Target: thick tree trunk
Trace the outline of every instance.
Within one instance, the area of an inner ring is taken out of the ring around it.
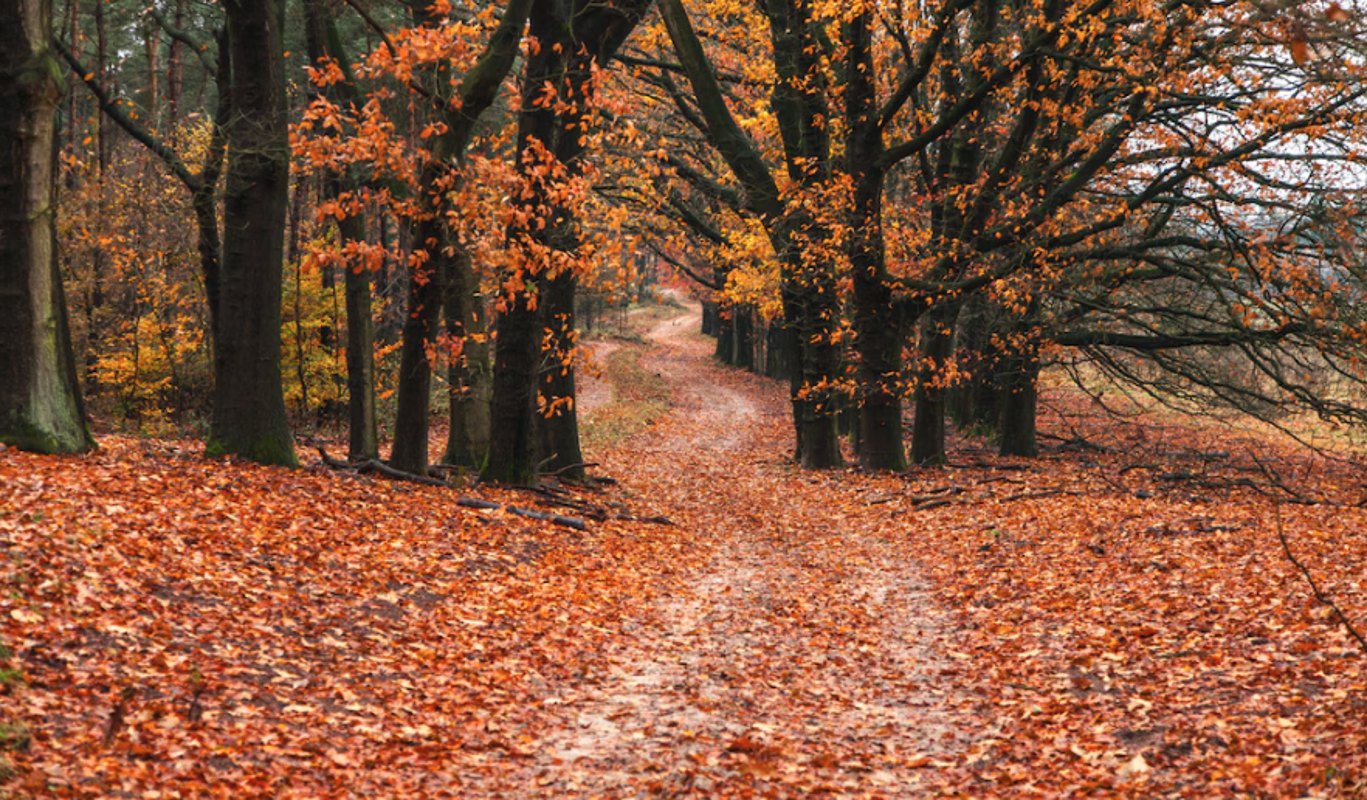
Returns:
[[[857,444],[860,464],[869,470],[905,470],[906,466],[900,389],[903,339],[886,273],[881,216],[885,174],[879,165],[884,151],[883,137],[878,115],[872,43],[874,22],[872,12],[867,11],[846,23],[847,64],[846,117],[849,133],[846,156],[846,170],[856,180],[852,224],[851,261],[860,401]]]
[[[720,363],[729,364],[734,350],[734,343],[735,329],[734,325],[735,309],[729,305],[724,308],[718,307],[717,316],[714,326],[714,331],[716,338],[714,357]]]
[[[428,354],[434,347],[441,307],[445,299],[445,286],[457,264],[452,258],[454,235],[448,230],[446,197],[461,177],[453,173],[453,162],[462,161],[479,117],[496,100],[498,89],[515,60],[531,0],[510,0],[498,27],[493,32],[478,62],[460,80],[459,96],[440,103],[440,117],[447,130],[435,138],[421,181],[425,218],[416,226],[413,250],[421,259],[412,276],[407,317],[403,325],[398,405],[391,462],[396,468],[421,475],[426,473],[430,399],[432,374]],[[423,0],[412,9],[418,24],[439,25],[445,13],[436,3]],[[435,69],[438,85],[450,85],[447,67]]]
[[[1005,456],[1034,457],[1038,455],[1036,432],[1037,393],[1040,364],[1038,349],[1032,347],[1028,351],[1013,354],[1003,359],[1003,369],[998,376],[1001,387],[1001,413],[999,427],[999,454]]]
[[[546,182],[567,180],[581,173],[584,140],[592,120],[593,66],[607,63],[653,3],[649,0],[627,0],[612,4],[596,4],[581,0],[533,0],[528,33],[540,46],[526,61],[517,145],[519,170],[530,185],[529,205],[543,217],[513,235],[521,241],[523,287],[504,297],[498,324],[493,402],[496,433],[483,477],[503,482],[524,482],[535,477],[537,464],[532,461],[538,442],[545,464],[569,476],[582,475],[580,452],[574,394],[574,360],[562,358],[573,350],[575,274],[580,239],[572,213],[553,197],[562,188]],[[538,389],[550,404],[561,398],[569,400],[535,423],[530,415]],[[551,334],[548,371],[539,370],[542,331]],[[537,102],[548,84],[556,90],[558,103]],[[538,292],[543,316],[528,306],[533,292]],[[555,164],[542,163],[545,154],[551,154]]]
[[[1013,329],[1022,334],[1018,344],[1001,361],[1001,367],[996,377],[1000,392],[999,451],[1002,456],[1034,457],[1038,455],[1036,428],[1038,381],[1041,367],[1039,345],[1032,335],[1039,324],[1040,306],[1037,299],[1029,305],[1024,314],[1011,319]]]
[[[959,367],[966,376],[960,383],[950,389],[948,412],[959,432],[981,435],[995,435],[1000,418],[999,392],[996,380],[998,353],[994,351],[993,336],[996,331],[997,316],[987,297],[976,293],[963,303],[957,328],[955,348]]]
[[[780,380],[788,380],[791,369],[790,364],[786,357],[786,350],[784,342],[784,329],[780,320],[771,320],[766,329],[766,346],[764,374],[768,377]]]
[[[732,313],[732,351],[729,363],[734,366],[752,370],[754,362],[754,336],[753,311],[747,306],[733,306]]]
[[[533,302],[548,266],[549,250],[544,229],[532,222],[509,233],[519,262],[521,288],[504,293],[498,315],[492,402],[493,437],[482,478],[500,483],[523,484],[534,481],[537,473],[535,412],[540,373],[542,320]],[[524,91],[517,136],[518,168],[538,199],[530,199],[529,213],[541,204],[546,189],[538,183],[547,176],[538,153],[553,153],[556,117],[553,107],[535,102],[547,81],[555,81],[563,68],[563,47],[552,46],[568,23],[563,3],[556,0],[534,0],[529,17],[529,34],[541,44],[527,59],[524,68]],[[547,228],[555,224],[555,220],[542,220]]]
[[[215,361],[215,400],[207,452],[212,455],[231,453],[265,464],[298,465],[284,402],[280,368],[282,276],[289,175],[288,125],[283,58],[283,4],[275,0],[228,0],[224,3],[231,56],[232,115],[226,123],[229,152],[224,208],[225,224]]]
[[[936,465],[946,463],[945,430],[946,402],[946,390],[941,384],[944,368],[953,354],[954,325],[958,312],[958,303],[945,302],[927,312],[923,322],[920,346],[921,365],[918,371],[912,437],[912,462],[919,465]]]
[[[62,72],[50,43],[51,0],[0,0],[0,295],[0,442],[39,452],[79,452],[94,446],[86,422],[72,348],[56,251],[54,163],[55,147],[55,115],[63,88]]]
[[[435,349],[447,272],[445,219],[430,211],[432,216],[418,223],[415,235],[415,254],[422,253],[423,257],[416,260],[409,283],[408,312],[403,326],[398,381],[398,395],[392,452],[388,463],[398,470],[425,476],[428,464],[428,433],[433,368],[428,355]],[[438,186],[436,173],[445,172],[443,165],[433,164],[424,172],[421,187]]]
[[[349,460],[356,461],[378,459],[379,452],[374,359],[374,327],[372,301],[372,276],[369,269],[345,265],[344,282],[345,306],[347,322],[346,346],[349,434]],[[344,244],[350,241],[363,241],[365,236],[365,220],[358,216],[351,216],[339,221],[339,233]]]
[[[492,372],[487,334],[487,317],[477,279],[470,268],[468,251],[460,247],[455,254],[455,268],[448,283],[445,313],[448,333],[452,339],[462,342],[461,354],[452,361],[449,372],[450,402],[450,424],[444,462],[477,470],[483,467],[488,453],[491,435],[490,401]]]
[[[538,461],[546,469],[558,472],[563,477],[581,479],[585,476],[577,419],[578,415],[575,377],[574,350],[576,346],[574,306],[577,277],[572,270],[564,270],[545,282],[541,296],[542,323],[550,348],[546,365],[539,382],[540,402],[546,405],[537,417]],[[569,242],[561,240],[556,247],[564,252],[570,252]],[[562,238],[567,232],[552,238]]]

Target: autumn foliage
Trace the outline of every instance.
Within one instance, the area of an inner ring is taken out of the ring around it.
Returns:
[[[777,383],[703,364],[709,345],[689,333],[695,318],[659,323],[653,350],[624,345],[643,368],[668,380],[671,414],[610,450],[593,453],[621,485],[559,498],[670,518],[674,524],[597,520],[586,532],[453,505],[450,490],[339,475],[319,465],[298,471],[201,460],[193,443],[109,437],[99,453],[64,459],[0,453],[0,527],[5,554],[3,729],[10,789],[19,796],[90,796],[158,791],[165,796],[635,796],[640,793],[735,797],[821,794],[865,796],[1349,796],[1363,785],[1363,653],[1282,552],[1276,530],[1360,630],[1364,620],[1362,492],[1342,463],[1307,457],[1261,432],[1187,426],[1154,414],[1118,425],[1070,390],[1049,391],[1045,432],[1058,435],[1039,462],[996,458],[969,440],[951,444],[955,468],[888,475],[798,472],[785,458],[784,394]],[[500,503],[531,504],[535,494],[480,490]]]

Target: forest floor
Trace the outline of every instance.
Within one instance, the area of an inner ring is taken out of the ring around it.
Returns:
[[[1309,454],[1272,435],[1152,413],[1116,419],[1078,392],[1048,390],[1041,425],[1048,446],[1039,460],[997,459],[983,442],[954,439],[950,467],[881,475],[796,470],[783,386],[712,362],[695,309],[599,351],[605,381],[585,385],[588,454],[617,485],[543,490],[426,487],[312,466],[293,471],[202,458],[198,443],[103,436],[99,452],[66,459],[0,451],[0,797],[917,797],[928,796],[1341,797],[1367,793],[1367,655],[1286,555],[1281,537],[1359,632],[1367,628],[1367,487],[1352,463]],[[583,531],[506,512],[457,507],[462,496],[593,517]]]

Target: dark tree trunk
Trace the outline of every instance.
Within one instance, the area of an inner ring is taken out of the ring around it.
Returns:
[[[0,248],[0,442],[39,452],[80,452],[95,445],[87,427],[71,341],[56,250],[55,119],[63,88],[62,73],[51,44],[51,0],[0,0],[0,154]]]
[[[955,349],[959,368],[966,377],[958,384],[951,388],[948,400],[950,416],[958,430],[965,433],[995,435],[1000,418],[999,392],[996,380],[998,354],[993,343],[997,316],[987,297],[976,293],[964,302],[957,327]]]
[[[209,454],[236,454],[264,464],[297,465],[284,402],[280,368],[281,292],[289,174],[288,126],[283,55],[283,4],[274,0],[228,0],[224,3],[231,56],[232,115],[225,123],[229,152],[224,208],[224,238],[215,362],[215,398],[208,449]]]
[[[1038,340],[1034,338],[1039,324],[1040,306],[1037,299],[1029,305],[1023,314],[1011,319],[1012,327],[1018,336],[1012,338],[1017,343],[1001,360],[1001,367],[997,375],[997,382],[1000,387],[999,453],[1005,456],[1034,457],[1038,455],[1036,424],[1038,385],[1041,364]]]
[[[718,307],[714,331],[717,338],[714,351],[714,358],[724,364],[730,364],[734,350],[735,324],[735,308],[729,305],[725,308]]]
[[[477,279],[470,268],[468,251],[458,246],[455,255],[457,265],[448,284],[445,311],[447,330],[452,339],[462,342],[461,353],[450,364],[449,379],[451,412],[445,462],[475,470],[482,468],[488,453],[491,432],[490,401],[492,372],[487,334],[487,317]]]
[[[799,430],[801,466],[812,470],[843,467],[837,420],[839,401],[832,388],[840,372],[840,350],[833,338],[840,320],[833,264],[819,253],[830,243],[830,230],[807,210],[799,206],[786,209],[781,225],[785,315],[795,327],[802,384],[794,395],[794,411]],[[822,47],[814,31],[813,9],[810,0],[767,0],[762,7],[768,18],[778,80],[773,89],[770,102],[781,134],[789,179],[807,190],[819,190],[833,178],[827,88],[820,62]]]
[[[542,371],[539,390],[540,401],[546,405],[536,418],[538,435],[538,462],[546,469],[557,472],[563,477],[581,479],[585,476],[577,420],[574,358],[571,354],[575,346],[573,302],[577,279],[572,270],[565,270],[543,283],[541,309],[543,326],[550,346],[546,368]]]
[[[572,351],[573,303],[577,281],[573,273],[579,243],[577,224],[570,212],[552,198],[547,179],[560,180],[577,175],[592,114],[593,66],[607,63],[652,4],[649,0],[629,0],[601,5],[583,0],[533,0],[529,34],[539,42],[539,50],[527,58],[524,68],[524,94],[518,134],[519,169],[531,185],[530,209],[540,212],[542,228],[513,231],[513,239],[521,239],[523,288],[505,296],[498,321],[493,402],[496,433],[483,477],[502,482],[523,482],[535,478],[534,454],[539,445],[546,465],[570,476],[582,476],[576,411],[574,407],[574,363],[559,356]],[[564,412],[541,417],[538,425],[531,417],[538,389],[549,404],[562,397],[570,401]],[[551,347],[549,371],[539,371],[541,336],[548,323]],[[558,104],[535,102],[548,84],[556,89]],[[533,290],[549,316],[541,317],[528,304]],[[543,164],[538,154],[552,155],[556,164]]]
[[[922,365],[918,372],[915,394],[915,405],[912,436],[912,462],[919,465],[936,465],[946,463],[945,433],[946,391],[940,384],[945,366],[953,354],[954,325],[958,311],[957,303],[945,302],[933,308],[924,317],[920,340],[920,353]]]
[[[717,307],[715,302],[705,300],[702,304],[701,334],[711,336],[716,334],[716,329]]]
[[[1003,359],[1002,370],[998,376],[1002,390],[1000,401],[1001,413],[999,427],[999,453],[1004,456],[1034,457],[1038,455],[1036,423],[1038,380],[1040,364],[1038,349],[1031,346],[1027,351],[1014,353]]]
[[[878,470],[902,470],[907,467],[903,442],[902,399],[900,390],[902,337],[886,272],[881,216],[885,173],[879,165],[885,148],[878,113],[872,45],[874,19],[872,12],[865,12],[846,24],[847,63],[846,116],[849,133],[845,167],[856,183],[852,224],[851,260],[860,401],[858,443],[859,462],[864,468]]]
[[[786,356],[782,323],[778,320],[772,320],[766,328],[765,376],[780,380],[788,380],[791,368]]]
[[[372,305],[371,271],[365,264],[344,264],[344,290],[347,325],[346,346],[349,434],[349,457],[353,462],[379,458],[374,367],[374,329]],[[350,63],[326,0],[307,0],[304,4],[309,61],[316,64],[325,59],[335,60],[346,79],[321,90],[335,102],[357,102],[359,98],[350,70]],[[366,217],[358,212],[343,217],[337,223],[341,246],[366,240]],[[336,199],[348,188],[345,176],[338,171],[327,176],[322,185],[324,199]]]
[[[372,274],[367,267],[357,268],[349,264],[344,266],[344,287],[347,324],[346,346],[349,434],[349,458],[354,461],[377,459],[379,455],[374,358],[374,336]],[[365,219],[359,216],[350,216],[338,222],[339,233],[343,243],[365,240]]]
[[[496,98],[498,88],[514,63],[531,0],[512,0],[475,66],[462,77],[459,97],[439,103],[440,117],[447,129],[434,139],[430,159],[424,167],[420,185],[425,217],[415,226],[413,252],[419,256],[410,281],[408,314],[403,325],[398,403],[391,463],[400,470],[421,475],[427,471],[429,416],[432,375],[428,354],[434,348],[447,281],[459,279],[451,272],[465,264],[452,258],[455,239],[448,227],[446,198],[459,181],[452,164],[463,159],[477,120]],[[439,24],[442,16],[435,4],[424,0],[413,11],[418,24]],[[435,70],[439,78],[449,77],[445,66]]]
[[[523,484],[533,482],[537,476],[535,424],[536,398],[539,387],[542,321],[533,301],[548,265],[543,264],[548,247],[545,230],[532,223],[509,232],[520,265],[522,288],[505,293],[496,323],[495,360],[492,401],[493,436],[482,478],[500,483]],[[524,67],[524,90],[517,134],[518,168],[537,198],[528,200],[528,213],[534,217],[545,188],[535,183],[542,164],[536,154],[553,152],[556,116],[552,107],[534,102],[548,81],[555,82],[563,67],[562,48],[554,46],[557,32],[569,24],[563,0],[534,0],[529,17],[529,34],[541,44],[526,60]],[[547,228],[556,221],[543,220]]]
[[[408,312],[403,326],[398,383],[398,395],[392,451],[389,462],[397,470],[425,476],[428,464],[428,441],[432,370],[429,353],[435,348],[447,273],[446,223],[436,210],[431,210],[428,217],[418,223],[415,233],[415,254],[422,253],[424,257],[417,259],[410,278],[407,304]],[[439,176],[448,172],[447,166],[433,161],[424,172],[420,184],[423,188],[439,186]],[[438,210],[442,204],[435,200]]]
[[[749,369],[753,368],[754,360],[754,335],[753,312],[750,308],[743,306],[732,306],[732,340],[733,348],[729,363],[734,366]]]

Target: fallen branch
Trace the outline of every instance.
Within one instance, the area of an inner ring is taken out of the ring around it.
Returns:
[[[1000,498],[999,502],[1003,503],[1010,502],[1026,499],[1030,499],[1061,495],[1077,496],[1079,492],[1060,489],[1043,489],[1045,490],[1026,491]]]
[[[1277,534],[1285,553],[1292,564],[1298,568],[1306,580],[1317,600],[1331,608],[1337,616],[1344,627],[1356,640],[1365,654],[1367,654],[1367,639],[1355,629],[1346,615],[1338,605],[1321,591],[1315,582],[1309,570],[1296,558],[1291,549],[1284,531],[1279,503],[1274,506]]]
[[[946,499],[937,499],[915,506],[913,510],[919,512],[954,504],[957,501]]]
[[[458,498],[456,504],[461,507],[483,510],[503,510],[512,514],[538,520],[551,522],[555,524],[583,531],[588,529],[587,524],[583,519],[533,510],[477,498]]]
[[[567,465],[553,471],[542,474],[554,477],[558,477],[566,472],[576,469],[585,469],[599,466],[598,462],[583,462],[574,464]]]
[[[353,471],[358,473],[377,472],[391,479],[450,489],[452,485],[444,480],[398,470],[376,459],[370,459],[354,462],[344,461],[330,457],[322,446],[316,446],[325,465],[333,469]]]
[[[392,479],[416,483],[423,485],[447,488],[452,488],[449,483],[443,480],[398,470],[381,461],[374,459],[370,459],[363,462],[359,462],[358,471],[363,473],[373,471]]]

